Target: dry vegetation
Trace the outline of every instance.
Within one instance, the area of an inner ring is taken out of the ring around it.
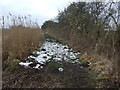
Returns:
[[[2,55],[2,30],[0,30],[0,55]],[[1,61],[1,57],[0,59]]]
[[[45,33],[50,35],[59,40],[66,43],[70,46],[74,48],[74,49],[83,53],[82,57],[87,61],[91,61],[92,63],[92,65],[88,68],[98,75],[99,79],[99,87],[115,87],[114,84],[115,83],[117,82],[119,74],[118,73],[118,64],[117,60],[118,56],[117,55],[116,46],[115,46],[117,42],[115,36],[117,32],[115,31],[104,31],[100,32],[100,36],[102,36],[98,39],[100,40],[96,40],[95,36],[90,36],[97,33],[93,32],[90,32],[92,33],[86,35],[86,34],[81,33],[74,30],[71,30],[71,31],[67,29],[66,30],[64,29],[59,30],[53,29],[46,29]],[[108,85],[104,84],[107,82]],[[112,34],[112,38],[111,36]],[[103,85],[105,86],[102,86]]]
[[[101,84],[107,87],[115,87],[120,86],[120,67],[119,69],[120,61],[119,57],[120,53],[120,25],[119,21],[120,17],[120,2],[115,2],[117,3],[111,2],[106,3],[100,2],[73,2],[66,8],[62,11],[60,11],[55,22],[55,20],[49,20],[44,23],[42,27],[43,30],[45,30],[45,33],[61,41],[66,43],[76,50],[82,52],[84,60],[86,60],[87,57],[87,60],[92,62],[92,64],[90,68],[93,71],[99,76],[100,76],[100,81],[102,82],[106,81],[108,85],[104,84]]]
[[[23,22],[22,24],[20,23],[19,23],[20,25],[16,25],[14,22],[13,26],[7,29],[3,28],[2,31],[2,50],[3,60],[2,67],[3,65],[3,70],[9,69],[11,68],[11,65],[10,68],[9,67],[9,65],[13,64],[12,63],[23,61],[31,52],[39,48],[42,43],[42,33],[40,29],[41,28],[35,27],[25,27]],[[16,19],[13,20],[17,21]],[[18,22],[16,23],[18,24]]]

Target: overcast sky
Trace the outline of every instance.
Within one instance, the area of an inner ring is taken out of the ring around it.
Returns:
[[[42,25],[43,22],[47,20],[55,18],[55,16],[57,16],[59,10],[64,10],[64,8],[68,6],[71,3],[69,2],[77,1],[75,0],[0,0],[0,8],[2,8],[2,15],[6,16],[7,14],[8,16],[8,12],[9,12],[14,15],[19,15],[23,16],[26,15],[30,15],[34,18],[38,18],[37,19],[39,23],[39,25]]]

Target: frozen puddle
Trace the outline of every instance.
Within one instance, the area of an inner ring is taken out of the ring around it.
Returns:
[[[77,55],[81,53],[77,52],[72,52],[72,49],[67,46],[68,45],[63,45],[53,40],[52,41],[48,39],[46,41],[40,49],[40,51],[33,52],[33,54],[37,54],[38,55],[37,57],[30,55],[32,56],[28,56],[28,59],[27,57],[26,62],[20,62],[19,65],[26,67],[30,67],[31,65],[31,67],[36,69],[40,69],[44,67],[46,63],[52,60],[59,62],[66,61],[64,62],[75,63],[79,61],[79,59],[77,59]],[[63,68],[59,67],[58,69],[59,71],[63,71]],[[34,61],[29,60],[31,59]]]

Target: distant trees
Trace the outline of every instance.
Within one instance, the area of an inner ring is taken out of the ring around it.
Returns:
[[[47,20],[49,21],[45,21],[43,25],[40,27],[43,29],[51,28],[55,28],[57,26],[57,22],[51,21],[53,20]]]

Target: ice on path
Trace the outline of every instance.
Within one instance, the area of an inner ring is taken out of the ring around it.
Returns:
[[[35,62],[37,62],[36,66],[32,68],[38,69],[37,68],[39,69],[41,66],[41,64],[45,64],[48,60],[49,63],[50,60],[54,60],[59,62],[60,61],[64,61],[72,63],[74,63],[78,62],[77,55],[81,53],[77,52],[72,52],[72,49],[67,46],[68,45],[63,45],[57,42],[46,41],[40,49],[40,51],[34,52],[33,53],[33,54],[36,53],[39,55],[36,57],[32,56],[28,56],[28,58],[30,58],[34,59]],[[29,66],[29,65],[33,63],[31,62],[20,62],[19,65]]]
[[[34,62],[20,62],[19,65],[23,66],[27,66],[26,67],[33,63]]]

